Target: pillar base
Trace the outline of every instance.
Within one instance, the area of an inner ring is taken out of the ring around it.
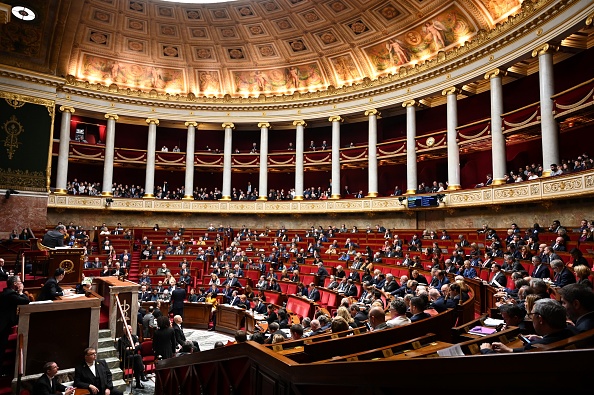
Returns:
[[[461,189],[461,185],[449,185],[447,189],[448,191],[452,191],[459,190]]]
[[[194,200],[194,199],[193,195],[184,195],[183,199],[181,200]]]
[[[296,200],[300,201],[304,200],[303,196],[302,195],[300,196],[296,196],[292,199],[294,200]]]
[[[267,197],[265,196],[260,196],[255,200],[260,201],[267,201]]]
[[[493,179],[492,184],[493,185],[501,185],[506,184],[506,180],[504,179]]]
[[[65,195],[67,194],[67,190],[63,189],[55,189],[54,194],[59,195]]]
[[[143,197],[143,199],[155,199],[155,198],[154,194],[145,194]]]
[[[328,199],[335,200],[341,199],[341,195],[333,195]]]
[[[551,175],[551,170],[549,169],[545,170],[543,170],[541,178],[542,177],[550,177]]]
[[[101,196],[106,197],[112,197],[113,195],[113,193],[111,192],[103,192],[102,191]]]
[[[231,197],[229,196],[222,196],[221,199],[218,200],[223,201],[230,201],[231,199]]]
[[[369,192],[366,196],[366,197],[371,198],[373,198],[378,197],[378,193],[376,192]]]
[[[416,194],[417,191],[414,189],[409,189],[403,194],[406,195],[412,195]]]

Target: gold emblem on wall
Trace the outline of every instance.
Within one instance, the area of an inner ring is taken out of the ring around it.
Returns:
[[[68,274],[74,271],[74,265],[73,261],[69,260],[64,260],[60,262],[59,267],[63,269],[64,269],[65,273]]]
[[[19,108],[25,105],[26,102],[19,100],[17,95],[13,95],[12,97],[6,98],[5,99],[8,104],[15,109]]]
[[[17,140],[19,135],[24,132],[24,128],[18,120],[15,115],[12,115],[10,119],[4,123],[3,129],[6,133],[6,137],[4,140],[4,146],[6,147],[9,159],[12,160],[14,154],[18,148],[21,143]]]
[[[428,139],[427,137],[426,144],[428,147],[432,147],[435,143],[435,138],[433,137],[429,137]]]

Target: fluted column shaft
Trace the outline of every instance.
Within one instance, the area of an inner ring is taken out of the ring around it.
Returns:
[[[418,186],[417,181],[417,166],[416,143],[416,100],[408,100],[401,105],[406,108],[406,122],[407,126],[406,133],[407,173],[407,187],[406,194],[415,194]]]
[[[461,188],[459,154],[459,150],[457,138],[457,129],[458,125],[457,110],[457,89],[453,87],[444,90],[442,94],[446,95],[447,105],[447,142],[448,176],[448,190],[457,190]]]
[[[301,120],[293,121],[293,125],[296,126],[295,163],[295,200],[302,200],[304,191],[304,128],[306,125],[305,121]]]
[[[268,133],[270,126],[270,124],[266,122],[258,123],[258,128],[259,126],[261,131],[260,142],[260,154],[259,191],[259,195],[258,200],[267,200],[267,196],[268,186],[267,182],[268,170],[267,162],[268,156]]]
[[[145,120],[148,125],[147,154],[146,168],[145,179],[145,193],[143,197],[149,199],[154,198],[155,172],[156,141],[156,136],[157,126],[159,123],[158,119],[149,118]]]
[[[365,114],[368,118],[368,192],[367,197],[378,197],[378,175],[377,152],[377,119],[380,114],[376,109],[366,110]]]
[[[67,183],[68,165],[70,134],[71,115],[76,111],[71,107],[61,106],[59,110],[63,112],[60,131],[60,139],[58,155],[56,185],[55,194],[66,194]]]
[[[492,159],[493,173],[493,185],[499,185],[505,183],[506,163],[506,153],[505,138],[503,134],[502,122],[503,106],[502,79],[504,72],[498,68],[487,73],[484,77],[490,79],[491,116]]]
[[[198,125],[195,121],[189,121],[184,123],[187,128],[186,166],[185,171],[185,187],[184,200],[193,200],[194,178],[194,167],[195,145],[195,132]]]
[[[542,157],[543,155],[543,175],[549,176],[551,172],[550,168],[551,164],[559,164],[558,126],[553,114],[554,108],[553,101],[551,97],[554,93],[554,82],[553,53],[557,48],[548,44],[546,44],[534,50],[532,54],[533,57],[538,56],[539,62],[539,77],[540,99],[541,129]]]
[[[234,123],[223,123],[222,126],[225,130],[224,139],[224,151],[223,174],[222,200],[231,200],[231,190],[232,146],[232,131],[234,127]]]
[[[102,196],[113,196],[112,190],[113,176],[114,148],[115,150],[115,124],[119,117],[115,114],[105,114],[105,118],[107,119],[106,140],[104,158],[104,165],[102,189]]]
[[[344,120],[339,116],[333,116],[328,119],[332,124],[332,153],[331,157],[332,163],[331,197],[333,199],[338,199],[341,197],[340,182],[340,167],[341,169],[340,160],[340,123]]]

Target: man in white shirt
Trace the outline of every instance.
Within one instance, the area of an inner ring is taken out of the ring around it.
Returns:
[[[410,319],[406,315],[407,307],[403,299],[399,298],[395,298],[390,304],[390,309],[391,319],[385,322],[391,328],[399,326],[406,325],[411,323]]]

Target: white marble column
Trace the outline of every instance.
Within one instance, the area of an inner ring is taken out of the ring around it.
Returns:
[[[554,83],[553,54],[559,48],[549,44],[545,44],[531,52],[533,57],[538,56],[539,64],[540,109],[541,119],[541,135],[543,163],[543,176],[550,176],[550,168],[551,164],[559,164],[558,124],[554,118],[553,100],[551,98],[554,93]]]
[[[105,114],[105,118],[107,119],[106,138],[104,158],[104,168],[102,188],[102,196],[108,197],[113,196],[112,190],[113,176],[114,148],[115,150],[115,124],[119,117],[115,114]]]
[[[258,184],[259,195],[258,200],[267,200],[268,182],[267,184],[268,168],[267,164],[268,150],[268,132],[271,125],[267,122],[258,123],[258,127],[259,127],[261,131],[260,146],[260,157],[259,180],[259,186]]]
[[[447,148],[448,170],[448,190],[461,190],[460,175],[459,150],[457,136],[458,119],[457,116],[457,98],[458,90],[453,86],[442,91],[442,95],[446,95],[447,105]]]
[[[187,128],[187,137],[186,158],[185,181],[185,192],[183,200],[193,200],[194,173],[195,141],[195,132],[198,125],[195,121],[188,121],[184,123]]]
[[[60,131],[60,139],[58,155],[57,170],[55,194],[65,195],[67,192],[67,182],[68,164],[69,148],[71,115],[76,111],[73,107],[61,106],[59,110],[63,112]]]
[[[145,188],[145,193],[143,198],[148,199],[154,199],[155,171],[156,142],[156,129],[159,124],[159,119],[149,118],[144,121],[148,124],[147,156],[146,165]]]
[[[294,200],[303,200],[304,184],[304,129],[306,125],[305,121],[301,120],[297,120],[292,123],[296,128],[295,161],[295,196]]]
[[[500,185],[505,183],[504,176],[506,172],[506,147],[505,138],[503,134],[502,122],[503,106],[502,79],[506,72],[500,69],[494,69],[485,74],[485,79],[490,79],[491,116],[492,159],[493,173],[493,185]]]
[[[332,186],[331,191],[331,199],[340,199],[341,195],[340,182],[340,167],[341,169],[340,160],[340,123],[344,120],[339,116],[333,116],[328,118],[331,123],[332,121],[332,153],[331,157],[332,163],[332,178],[331,182]]]
[[[416,143],[416,110],[417,102],[414,100],[409,100],[402,103],[402,106],[406,108],[407,135],[406,143],[407,165],[407,189],[405,194],[416,194],[418,186],[417,181],[417,166]]]
[[[224,156],[223,175],[222,196],[221,200],[231,200],[231,190],[232,150],[232,131],[234,127],[233,123],[228,122],[221,125],[225,129],[224,142]]]
[[[378,197],[378,175],[377,152],[377,120],[380,115],[379,111],[376,109],[371,109],[364,112],[368,119],[368,192],[367,197]]]

